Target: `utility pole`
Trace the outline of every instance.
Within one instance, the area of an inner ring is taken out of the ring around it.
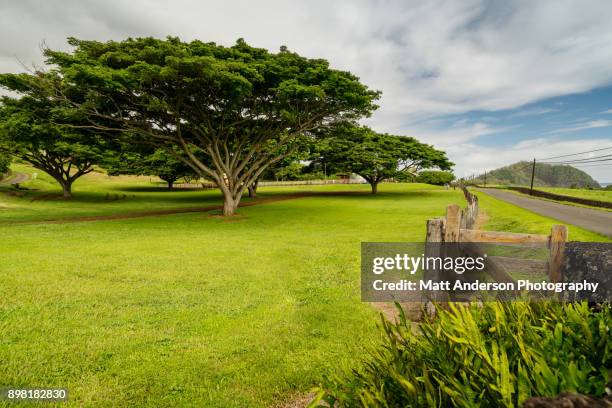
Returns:
[[[484,187],[486,187],[487,173],[485,169],[484,174]]]
[[[533,161],[531,178],[530,191],[530,195],[533,195],[533,188],[535,172],[536,160],[534,157]]]

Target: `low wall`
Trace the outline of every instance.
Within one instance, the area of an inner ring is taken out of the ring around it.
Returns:
[[[612,209],[612,202],[607,202],[580,198],[556,194],[534,189],[533,192],[533,196],[537,196],[554,200],[572,202],[580,204],[592,206]],[[526,194],[530,194],[530,189],[525,187],[508,187],[508,189],[520,192]]]

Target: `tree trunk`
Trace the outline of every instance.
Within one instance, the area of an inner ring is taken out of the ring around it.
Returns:
[[[71,185],[72,183],[69,181],[65,181],[65,180],[59,183],[61,184],[63,191],[63,196],[65,199],[69,199],[72,198]]]
[[[371,194],[376,194],[378,190],[378,182],[372,182],[371,185]]]
[[[172,180],[168,181],[167,182],[167,186],[169,190],[172,190],[173,188],[174,181]]]
[[[223,213],[224,216],[230,216],[235,215],[236,210],[238,206],[239,201],[234,199],[233,198],[228,196],[224,196],[224,200]]]
[[[248,194],[250,198],[256,198],[257,196],[258,180],[248,187]]]

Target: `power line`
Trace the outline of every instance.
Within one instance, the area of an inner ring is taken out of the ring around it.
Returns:
[[[612,149],[612,146],[604,148],[598,149],[583,152],[570,154],[557,156],[550,157],[537,159],[538,161],[545,160],[560,158],[574,156],[584,154],[601,151]]]
[[[579,165],[585,163],[604,162],[608,161],[612,161],[612,158],[608,158],[606,159],[590,160],[586,161],[576,162],[570,162],[562,163],[564,162],[555,163],[553,164],[561,165],[565,165],[570,166]],[[551,163],[547,163],[545,164],[549,164]]]
[[[553,164],[558,164],[577,163],[589,161],[596,159],[598,159],[612,157],[612,154],[607,154],[609,155],[604,155],[587,158],[571,160],[562,161],[550,162],[542,162],[540,163]]]
[[[576,156],[582,155],[590,153],[604,151],[612,149],[612,145],[608,147],[570,154],[555,156],[538,159],[535,158],[518,169],[516,171],[520,172],[529,167],[531,167],[531,172],[530,195],[533,195],[533,188],[537,161],[541,164],[549,164],[566,165],[576,167],[587,167],[608,166],[612,166],[612,163],[606,163],[608,162],[612,162],[612,154],[607,154],[598,156],[572,159],[559,161],[547,162],[545,160]],[[605,162],[600,164],[588,164],[591,163],[598,163],[600,162]]]
[[[586,167],[593,167],[608,166],[612,166],[612,163],[609,164],[606,163],[602,164],[595,164],[577,165],[572,167],[579,167],[577,168]]]

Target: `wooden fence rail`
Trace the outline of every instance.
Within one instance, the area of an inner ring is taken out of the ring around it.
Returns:
[[[479,210],[477,197],[462,186],[467,203],[467,207],[462,209],[457,205],[451,205],[446,208],[446,217],[427,220],[427,228],[426,243],[460,243],[462,248],[475,252],[479,252],[479,244],[493,244],[544,248],[548,250],[547,260],[533,259],[525,259],[502,256],[489,256],[487,264],[487,272],[498,282],[515,282],[509,272],[516,272],[530,274],[546,274],[550,282],[559,282],[563,281],[562,270],[565,244],[567,240],[567,227],[563,225],[553,225],[549,235],[473,229],[476,225]],[[448,246],[436,245],[426,245],[426,257],[446,256],[437,252],[441,251]],[[428,271],[427,278],[438,279],[440,271]]]

